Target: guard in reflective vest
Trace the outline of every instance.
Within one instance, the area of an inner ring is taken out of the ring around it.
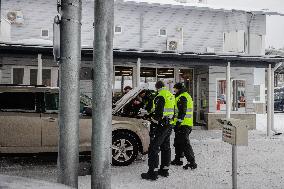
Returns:
[[[166,89],[162,81],[158,81],[155,86],[158,91],[158,95],[154,98],[152,110],[149,116],[151,117],[151,127],[154,126],[156,127],[151,138],[150,143],[148,155],[148,165],[149,167],[148,172],[141,174],[142,179],[152,180],[156,180],[158,177],[158,175],[165,177],[169,177],[169,172],[168,172],[171,159],[170,137],[172,130],[172,126],[171,124],[173,119],[174,113],[175,100],[174,95],[172,95],[170,91]],[[161,164],[158,170],[159,164],[159,153],[161,150]]]
[[[189,134],[191,133],[193,125],[193,101],[187,90],[183,85],[182,83],[178,83],[174,85],[175,95],[175,116],[174,121],[175,125],[174,129],[175,133],[174,145],[175,149],[175,159],[170,163],[173,165],[183,166],[183,155],[185,156],[187,160],[187,164],[182,168],[186,169],[190,168],[192,169],[196,169],[197,167],[193,150],[191,144],[190,145]]]

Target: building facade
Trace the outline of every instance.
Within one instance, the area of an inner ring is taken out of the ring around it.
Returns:
[[[176,52],[219,54],[234,53],[232,54],[264,55],[266,28],[266,12],[249,12],[241,10],[227,10],[220,8],[213,8],[205,5],[195,6],[188,3],[156,4],[144,2],[126,1],[116,0],[114,14],[114,49],[142,50],[151,51],[151,50],[171,53]],[[184,82],[195,99],[196,121],[200,123],[207,123],[209,114],[221,113],[225,111],[226,96],[226,87],[224,83],[226,68],[218,66],[201,66],[181,65],[175,62],[165,65],[161,65],[156,62],[149,64],[144,64],[142,59],[140,75],[141,83],[149,83],[152,89],[156,80],[164,80],[171,90],[175,82]],[[9,21],[10,32],[9,37],[5,42],[39,44],[50,44],[53,37],[53,31],[52,26],[54,17],[57,13],[57,4],[52,0],[40,0],[36,1],[28,0],[20,2],[12,0],[5,0],[2,4],[2,17]],[[44,84],[54,86],[58,85],[58,66],[48,57],[30,56],[24,63],[22,57],[1,57],[1,69],[0,73],[1,83],[30,84],[36,83],[38,63],[42,61],[43,69],[42,76]],[[238,104],[235,113],[239,114],[261,112],[265,112],[265,68],[248,68],[237,67],[232,69],[233,76],[232,83],[235,79],[237,97],[234,101]],[[135,86],[136,73],[136,62],[117,61],[114,68],[113,89],[118,92],[127,85]],[[83,0],[82,23],[82,45],[91,47],[93,42],[93,12],[94,2],[90,0]],[[90,77],[83,77],[89,75],[91,60],[82,60],[82,67],[81,88],[82,92],[91,95],[91,81]]]

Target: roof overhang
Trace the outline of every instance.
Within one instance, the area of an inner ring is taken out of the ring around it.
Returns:
[[[123,63],[126,62],[132,64],[136,63],[138,58],[142,58],[142,63],[147,64],[155,63],[156,64],[185,65],[183,66],[198,66],[202,65],[211,66],[225,66],[229,62],[231,62],[231,65],[237,67],[259,67],[266,68],[270,63],[274,67],[277,63],[284,62],[284,56],[272,55],[274,56],[260,55],[250,55],[231,53],[224,53],[220,54],[210,53],[179,52],[173,51],[163,51],[147,50],[125,49],[114,49],[113,52],[114,58],[114,62],[119,62]],[[0,43],[0,56],[31,55],[44,54],[42,55],[49,56],[51,60],[53,57],[53,50],[52,46],[47,46],[15,44]],[[82,47],[82,60],[87,60],[91,61],[93,58],[93,47]]]

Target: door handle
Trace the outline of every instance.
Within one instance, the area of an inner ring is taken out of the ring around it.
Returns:
[[[50,122],[55,122],[57,120],[55,118],[49,117],[44,119],[47,120]]]

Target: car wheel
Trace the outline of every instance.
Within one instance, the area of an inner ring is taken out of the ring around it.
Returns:
[[[124,132],[118,132],[116,133],[115,133],[112,139],[112,164],[118,166],[126,166],[131,164],[137,158],[138,152],[138,143],[134,136],[128,133]]]

